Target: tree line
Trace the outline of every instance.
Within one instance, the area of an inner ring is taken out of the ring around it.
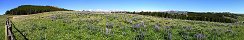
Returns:
[[[176,13],[162,12],[145,12],[141,11],[143,12],[128,12],[126,13],[133,14],[147,15],[161,17],[168,18],[181,19],[188,20],[192,20],[205,21],[218,22],[229,23],[233,23],[239,21],[237,20],[236,20],[238,15],[236,14],[231,13],[227,12],[218,12],[220,13],[214,12],[192,12],[180,13]]]
[[[70,10],[65,9],[52,6],[44,6],[30,5],[22,5],[20,6],[19,6],[16,8],[9,10],[5,12],[5,15],[24,15],[33,14],[45,12],[56,11],[72,11]]]

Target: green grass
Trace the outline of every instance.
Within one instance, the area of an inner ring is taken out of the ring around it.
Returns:
[[[4,27],[5,29],[5,24],[6,18],[7,16],[0,15],[0,33],[1,31],[0,36],[0,40],[4,40],[5,36],[4,38],[5,34],[5,30]]]
[[[89,14],[71,11],[57,11],[55,12],[48,12],[40,14],[36,14],[25,16],[21,16],[17,15],[12,18],[14,19],[11,19],[15,25],[15,27],[19,29],[28,39],[33,40],[40,40],[44,39],[51,40],[67,40],[69,39],[74,40],[78,40],[82,39],[87,40],[132,40],[138,38],[136,39],[155,40],[159,40],[163,39],[163,40],[167,39],[178,40],[188,39],[191,40],[195,40],[197,39],[196,35],[199,34],[204,34],[199,36],[200,38],[198,39],[213,40],[240,40],[244,38],[244,35],[242,35],[244,32],[243,25],[237,25],[233,23],[220,23],[216,22],[198,21],[184,20],[176,19],[172,19],[157,17],[140,15],[128,14]],[[22,40],[23,40],[23,36],[21,36],[14,28],[13,30],[17,39]],[[0,39],[4,39],[4,34],[2,30],[4,30],[4,28],[0,28],[1,30]],[[140,28],[134,28],[133,26],[137,24],[142,24],[140,23],[144,23],[144,25],[140,25]],[[4,19],[0,19],[1,23],[0,26],[4,26]],[[157,32],[154,26],[156,25],[159,24],[158,30]],[[4,16],[0,16],[0,18],[6,17]],[[111,27],[112,25],[112,28],[108,28]],[[105,26],[110,26],[108,27]]]

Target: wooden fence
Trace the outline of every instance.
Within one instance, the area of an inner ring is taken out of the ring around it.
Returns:
[[[10,18],[7,18],[5,26],[5,40],[15,40],[14,33],[13,35],[12,28],[12,22],[8,19]]]

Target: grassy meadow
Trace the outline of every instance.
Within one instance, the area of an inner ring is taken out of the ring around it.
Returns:
[[[88,40],[240,40],[244,39],[244,31],[244,27],[243,23],[221,23],[217,22],[199,21],[185,20],[175,19],[165,18],[150,16],[143,15],[129,14],[119,13],[115,14],[107,13],[89,13],[73,11],[57,11],[53,12],[47,12],[39,14],[25,15],[13,15],[11,19],[16,28],[20,31],[13,29],[14,34],[17,40],[24,40],[24,38],[26,38],[30,40],[81,40],[79,39]],[[7,16],[0,16],[0,27],[1,25],[0,32],[0,40],[2,40],[5,38],[4,35],[4,24]],[[244,15],[243,17],[239,17],[240,21],[244,19]],[[22,34],[18,33],[21,32]]]
[[[4,40],[5,36],[4,38],[5,34],[4,31],[5,33],[4,29],[5,31],[5,24],[6,18],[7,16],[0,15],[0,33],[1,31],[0,36],[0,40]]]

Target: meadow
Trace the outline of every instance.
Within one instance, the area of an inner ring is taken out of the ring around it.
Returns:
[[[112,14],[114,13],[90,13],[74,11],[57,11],[53,12],[47,12],[38,14],[24,15],[11,15],[11,19],[16,28],[20,31],[13,29],[14,34],[17,40],[24,40],[24,38],[26,38],[30,40],[81,40],[79,39],[88,40],[239,40],[244,39],[244,31],[244,27],[243,23],[222,23],[218,22],[200,21],[187,20],[175,19],[158,17],[145,15],[130,14],[120,13]],[[0,27],[1,25],[0,32],[0,39],[2,40],[5,38],[4,35],[4,24],[7,16],[6,15],[4,16],[0,16]],[[244,19],[241,15],[238,19],[243,20]]]
[[[1,34],[0,39],[2,40],[6,37],[4,37],[5,35],[4,31],[5,33],[4,29],[5,31],[4,27],[5,27],[6,16],[0,15],[0,33],[1,31],[0,36]]]

